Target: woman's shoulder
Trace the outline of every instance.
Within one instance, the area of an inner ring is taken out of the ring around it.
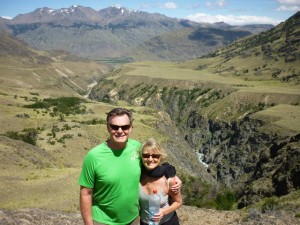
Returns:
[[[169,181],[170,183],[170,178],[168,178],[164,176],[162,176],[159,180],[159,184],[162,190],[164,190],[164,193],[167,194],[169,190],[170,185]]]
[[[171,178],[166,178],[167,180],[168,188],[176,184],[176,180],[175,177],[169,177]]]

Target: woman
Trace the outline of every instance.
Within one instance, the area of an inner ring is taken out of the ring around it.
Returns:
[[[142,172],[140,182],[140,192],[139,196],[140,206],[140,219],[141,225],[148,225],[149,218],[160,224],[167,225],[179,225],[179,221],[175,210],[179,208],[182,204],[182,197],[180,191],[175,193],[168,188],[176,183],[174,176],[175,176],[175,168],[166,163],[162,164],[160,163],[165,159],[167,155],[158,143],[154,139],[150,139],[145,143],[143,144],[141,152],[142,164]],[[153,216],[149,217],[149,195],[156,189],[161,199],[159,212]]]

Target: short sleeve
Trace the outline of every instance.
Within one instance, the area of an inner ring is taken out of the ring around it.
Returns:
[[[89,188],[94,188],[95,177],[95,173],[96,165],[95,160],[93,156],[93,154],[89,154],[89,152],[84,159],[84,160],[80,176],[78,181],[79,185]]]

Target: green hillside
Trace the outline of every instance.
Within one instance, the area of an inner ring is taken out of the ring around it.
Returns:
[[[77,208],[77,187],[76,183],[82,158],[86,151],[92,144],[83,137],[88,136],[96,143],[98,139],[97,135],[91,135],[91,129],[87,126],[86,131],[80,129],[77,123],[68,122],[67,115],[53,111],[53,107],[41,109],[25,108],[24,106],[36,103],[46,98],[56,98],[64,96],[74,96],[83,100],[83,95],[88,93],[88,85],[96,80],[102,74],[109,70],[108,66],[94,62],[82,61],[75,57],[62,52],[43,52],[34,50],[28,46],[4,33],[0,33],[1,46],[0,65],[0,146],[1,169],[0,184],[0,203],[1,207],[13,209],[29,207],[34,207],[73,210]],[[52,141],[53,136],[48,135],[56,135],[56,140]],[[87,115],[86,120],[90,119]],[[73,156],[71,160],[70,153]]]
[[[231,43],[236,40],[245,36],[250,35],[250,33],[246,31],[242,31],[222,30],[214,28],[203,28],[186,28],[174,31],[166,32],[168,33],[158,36],[156,36],[147,41],[130,51],[129,54],[136,61],[152,60],[163,61],[184,61],[188,59],[197,58],[208,54],[219,48]]]
[[[279,80],[288,83],[292,83],[299,84],[299,79],[300,69],[299,65],[300,55],[299,43],[300,21],[300,13],[298,12],[293,17],[270,30],[248,38],[244,38],[216,51],[213,53],[200,59],[183,63],[183,66],[192,67],[201,71],[206,71],[223,76],[235,76],[245,80]]]

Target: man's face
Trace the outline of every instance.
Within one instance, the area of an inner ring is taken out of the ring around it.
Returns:
[[[110,119],[108,126],[108,133],[109,131],[111,141],[112,141],[116,144],[122,144],[127,142],[130,131],[131,133],[132,127],[130,123],[129,117],[125,114],[126,115],[119,116],[115,116]]]

